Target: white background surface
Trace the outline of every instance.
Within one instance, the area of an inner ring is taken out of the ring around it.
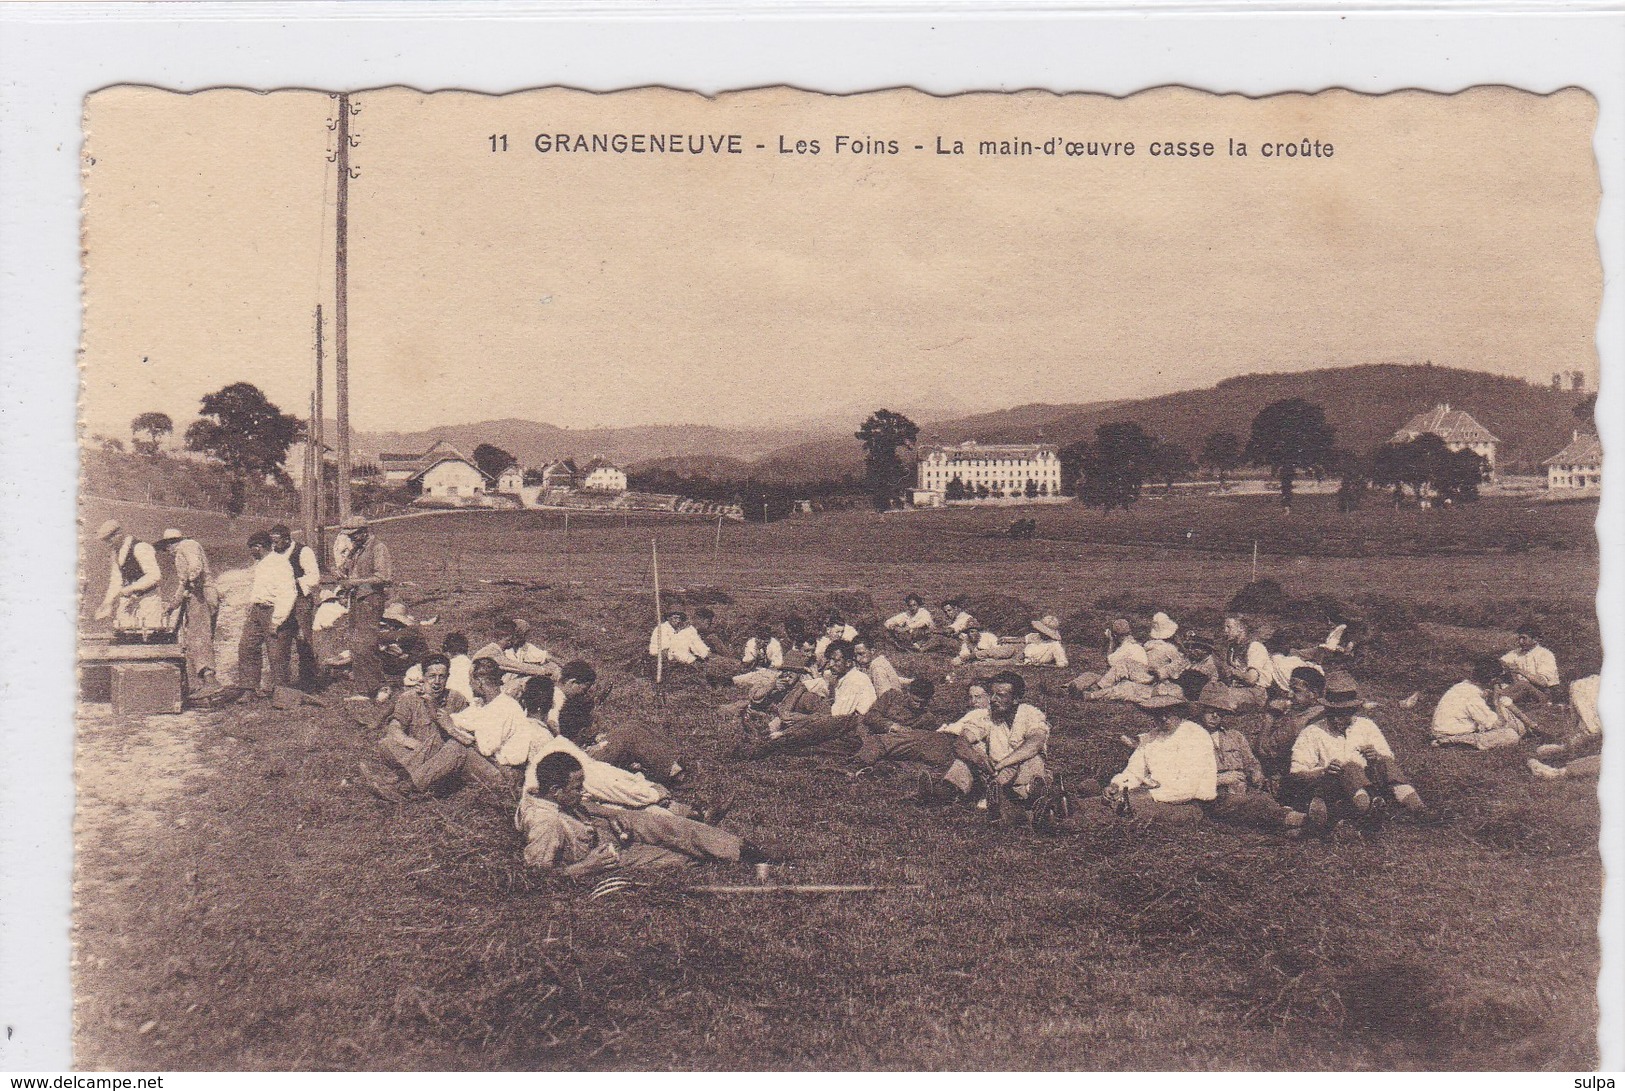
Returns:
[[[1168,83],[1250,95],[1341,87],[1372,93],[1416,87],[1445,92],[1481,84],[1506,84],[1541,92],[1577,84],[1601,103],[1595,143],[1606,197],[1599,228],[1607,287],[1599,329],[1603,444],[1625,451],[1622,266],[1625,256],[1625,14],[1619,4],[1468,7],[1377,6],[1152,5],[1080,8],[1030,4],[995,11],[947,5],[755,5],[747,17],[718,3],[694,6],[278,3],[0,5],[0,643],[0,1023],[0,1069],[58,1071],[70,1064],[69,932],[71,842],[76,349],[78,337],[79,110],[84,94],[111,83],[135,81],[186,90],[213,86],[358,88],[392,84],[495,92],[557,84],[599,90],[661,84],[708,92],[777,84],[838,93],[909,85],[935,93],[1039,87],[1123,94]],[[1622,752],[1611,745],[1605,752],[1603,848],[1609,875],[1604,911],[1603,1068],[1625,1064],[1621,945]],[[1604,638],[1607,652],[1625,647],[1625,605],[1620,569],[1625,489],[1616,484],[1602,502]],[[1625,723],[1625,668],[1610,655],[1604,670],[1604,719],[1615,732]]]

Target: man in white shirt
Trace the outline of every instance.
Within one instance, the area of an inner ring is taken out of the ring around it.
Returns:
[[[159,587],[162,575],[155,551],[151,545],[125,533],[117,520],[107,520],[98,528],[97,537],[109,546],[111,559],[109,584],[103,600],[95,615],[98,620],[112,618],[115,630],[157,630],[165,627],[164,609]]]
[[[156,552],[172,554],[176,585],[174,596],[163,604],[166,614],[181,616],[179,639],[186,658],[189,696],[196,701],[219,696],[220,687],[216,681],[215,626],[220,600],[206,554],[200,543],[185,537],[178,529],[168,528],[154,544]]]
[[[747,689],[746,703],[761,701],[776,688],[784,661],[783,647],[766,622],[760,622],[755,627],[743,650],[740,664],[747,669],[731,676],[733,684]]]
[[[1150,623],[1149,637],[1144,646],[1147,668],[1156,679],[1166,681],[1175,680],[1189,668],[1190,664],[1174,641],[1180,627],[1165,612],[1158,611]]]
[[[974,620],[971,614],[964,609],[962,600],[955,598],[946,599],[942,607],[947,623],[947,631],[953,634],[962,634],[970,623]]]
[[[877,653],[866,638],[861,637],[852,643],[853,655],[858,668],[869,676],[877,697],[889,691],[903,688],[911,679],[901,676],[885,655]]]
[[[298,593],[293,613],[295,653],[299,668],[299,681],[306,686],[314,684],[318,675],[313,640],[313,622],[316,604],[316,593],[322,580],[317,552],[309,546],[296,540],[289,528],[281,523],[270,528],[273,549],[289,561]]]
[[[1528,767],[1535,776],[1545,779],[1598,775],[1601,771],[1602,729],[1597,707],[1600,694],[1600,675],[1593,674],[1571,682],[1569,689],[1573,734],[1562,741],[1537,746],[1536,757],[1528,759]]]
[[[1538,627],[1530,623],[1518,627],[1515,647],[1504,654],[1500,660],[1511,677],[1511,683],[1502,692],[1516,703],[1528,703],[1542,706],[1552,703],[1554,694],[1559,693],[1560,677],[1555,655],[1540,643],[1541,635]]]
[[[826,650],[829,674],[836,680],[829,712],[784,720],[763,739],[743,746],[738,756],[749,759],[764,757],[773,753],[796,750],[812,750],[848,757],[862,745],[862,720],[876,702],[877,696],[872,679],[856,665],[852,644],[845,641],[833,641]]]
[[[472,659],[490,658],[504,671],[504,691],[516,697],[530,677],[543,676],[558,680],[561,669],[547,649],[535,642],[532,628],[525,619],[515,618],[498,621],[493,639],[472,654]]]
[[[503,671],[495,661],[485,658],[474,660],[470,681],[476,698],[476,704],[451,715],[447,732],[453,739],[476,752],[469,754],[464,769],[482,781],[507,793],[517,791],[535,748],[549,737],[549,733],[528,717],[523,707],[503,689]]]
[[[1139,703],[1152,715],[1154,729],[1142,735],[1124,770],[1111,779],[1105,790],[1105,799],[1123,815],[1165,824],[1188,825],[1202,821],[1204,805],[1217,797],[1217,759],[1212,739],[1203,727],[1189,718],[1190,706],[1183,698],[1157,694]]]
[[[1336,818],[1361,817],[1372,812],[1374,793],[1386,791],[1405,810],[1420,813],[1426,808],[1378,726],[1368,718],[1357,714],[1363,707],[1354,678],[1344,671],[1333,671],[1326,680],[1326,691],[1321,700],[1325,715],[1305,727],[1293,745],[1289,780],[1292,800],[1310,799],[1311,815],[1329,812]]]
[[[960,665],[980,659],[1009,659],[1009,654],[1001,654],[1000,638],[994,633],[983,628],[980,622],[972,618],[967,623],[960,635],[960,650],[953,660],[953,664]],[[1019,654],[1019,646],[1011,645],[1012,649]]]
[[[954,745],[955,760],[940,778],[928,773],[920,775],[919,800],[928,806],[950,803],[972,795],[980,782],[988,811],[998,813],[1004,801],[1027,805],[1047,796],[1050,782],[1045,757],[1051,730],[1043,711],[1022,701],[1026,682],[1014,671],[1006,671],[988,680],[989,708],[971,710],[955,724],[942,730],[958,737]]]
[[[248,612],[239,641],[236,685],[245,696],[259,692],[262,680],[262,657],[270,661],[270,687],[287,684],[293,634],[292,613],[298,594],[289,560],[273,550],[270,535],[258,531],[248,539],[249,552],[255,560]]]
[[[1473,663],[1470,677],[1457,683],[1444,693],[1435,709],[1431,722],[1432,745],[1466,745],[1482,751],[1518,744],[1527,732],[1528,724],[1509,698],[1497,709],[1491,702],[1496,701],[1495,684],[1501,673],[1501,663],[1493,658],[1482,658]]]
[[[1273,660],[1261,636],[1269,631],[1267,626],[1261,628],[1256,638],[1241,617],[1232,615],[1224,618],[1221,646],[1216,657],[1220,681],[1231,687],[1240,709],[1265,708],[1269,698],[1269,687],[1274,680]]]
[[[1108,635],[1112,645],[1107,655],[1107,669],[1103,672],[1085,672],[1068,684],[1071,690],[1089,700],[1141,701],[1159,694],[1155,687],[1159,681],[1151,672],[1145,648],[1135,637],[1131,623],[1125,618],[1116,618],[1111,624]],[[1178,687],[1165,682],[1170,688],[1168,696],[1178,692]]]
[[[905,599],[904,610],[887,619],[884,624],[896,644],[905,650],[923,651],[930,642],[935,630],[935,621],[918,594],[909,594]]]
[[[686,613],[678,608],[668,612],[667,617],[651,634],[648,654],[656,660],[664,658],[665,662],[694,666],[709,658],[711,650],[693,625],[689,624]]]
[[[836,642],[851,642],[857,639],[858,633],[855,628],[844,622],[840,615],[832,613],[827,619],[824,632],[815,645],[814,654],[815,660],[821,663],[826,662],[829,647]]]

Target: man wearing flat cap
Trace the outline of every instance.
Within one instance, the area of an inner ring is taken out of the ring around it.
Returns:
[[[358,694],[373,695],[382,687],[383,677],[378,651],[378,635],[387,599],[388,589],[393,582],[392,560],[386,544],[372,535],[367,520],[361,515],[352,515],[343,522],[342,529],[351,546],[338,571],[338,586],[349,593],[348,634],[353,685]]]
[[[156,630],[164,627],[164,610],[159,588],[162,574],[153,546],[126,533],[118,521],[110,519],[100,525],[96,536],[109,547],[111,562],[108,589],[95,615],[98,620],[112,618],[115,630]]]

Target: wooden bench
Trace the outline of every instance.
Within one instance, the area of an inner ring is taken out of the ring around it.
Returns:
[[[109,700],[116,714],[127,715],[173,714],[181,712],[184,693],[185,655],[178,644],[115,644],[104,641],[89,641],[80,645],[81,699],[86,701]]]

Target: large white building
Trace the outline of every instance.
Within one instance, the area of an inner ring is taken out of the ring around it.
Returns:
[[[1396,444],[1409,442],[1424,434],[1437,434],[1450,451],[1470,450],[1484,458],[1492,475],[1496,469],[1497,437],[1465,411],[1454,409],[1447,403],[1440,403],[1430,410],[1416,415],[1391,437]]]
[[[597,492],[622,493],[628,491],[628,478],[624,471],[601,457],[594,459],[580,471],[582,476],[580,487],[584,490]]]
[[[956,445],[927,446],[921,449],[917,465],[917,481],[913,502],[922,506],[941,504],[948,500],[998,499],[1020,497],[1048,498],[1061,496],[1061,471],[1057,448],[1049,444],[981,444],[973,440]]]

